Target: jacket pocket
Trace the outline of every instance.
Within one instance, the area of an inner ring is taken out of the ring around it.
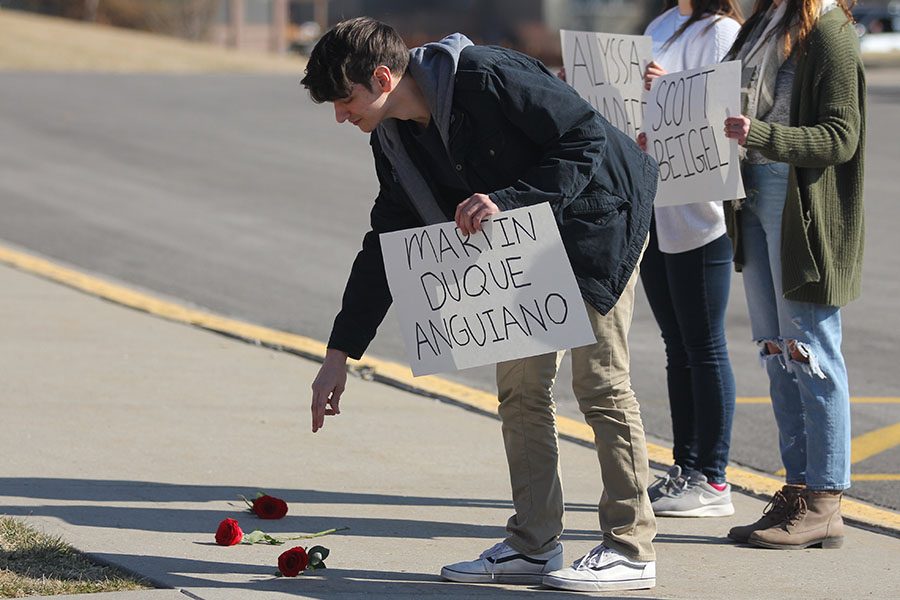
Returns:
[[[576,219],[589,222],[596,225],[604,225],[630,205],[630,201],[622,196],[610,193],[599,193],[576,199],[569,207],[570,215]]]
[[[610,289],[615,289],[617,285],[619,268],[626,259],[631,241],[629,222],[631,202],[622,196],[605,192],[596,192],[578,198],[567,208],[560,226],[560,232],[574,270],[577,276],[603,282]]]

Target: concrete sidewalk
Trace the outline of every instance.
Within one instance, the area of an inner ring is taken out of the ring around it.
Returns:
[[[329,420],[316,436],[309,431],[309,389],[318,364],[130,310],[0,265],[0,364],[2,368],[0,451],[0,514],[17,516],[95,556],[187,594],[180,597],[227,599],[295,597],[326,598],[449,596],[499,598],[537,594],[543,597],[573,595],[533,588],[451,584],[436,576],[442,564],[472,557],[502,538],[511,507],[503,450],[497,420],[372,382],[352,378],[342,401],[342,416]],[[723,535],[730,526],[757,518],[764,502],[737,493],[734,518],[659,520],[657,589],[621,595],[630,598],[773,598],[900,598],[900,539],[852,528],[842,550],[769,551],[725,543]],[[273,534],[296,534],[349,525],[350,530],[315,541],[330,548],[329,569],[292,579],[273,577],[282,547],[258,546],[218,547],[212,540],[217,525],[224,517],[237,518],[246,532],[258,528]],[[563,441],[562,452],[568,514],[564,539],[567,559],[573,560],[595,545],[597,538],[595,505],[601,491],[597,464],[592,450]],[[259,489],[281,497],[291,505],[287,518],[264,522],[244,512],[237,494],[252,495]],[[176,597],[172,592],[139,592],[106,597],[145,599]]]

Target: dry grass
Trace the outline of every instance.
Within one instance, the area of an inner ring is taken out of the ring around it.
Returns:
[[[13,598],[34,595],[51,595],[89,593],[147,589],[152,586],[110,567],[96,564],[60,540],[32,530],[19,520],[0,516],[0,598]]]
[[[63,19],[42,16],[16,11],[0,9],[0,70],[35,71],[163,72],[174,73],[209,72],[277,72],[302,73],[306,61],[296,56],[280,57],[250,52],[238,52],[207,44],[194,43],[158,35]]]

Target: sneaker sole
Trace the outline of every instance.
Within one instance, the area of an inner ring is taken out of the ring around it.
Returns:
[[[732,504],[726,505],[709,505],[681,511],[673,510],[654,511],[655,516],[674,517],[723,517],[732,515],[736,512]]]
[[[489,574],[468,573],[442,568],[440,575],[445,579],[452,582],[463,583],[490,583],[520,585],[541,584],[544,577],[544,574],[522,573],[496,573],[492,576]]]
[[[543,578],[543,585],[550,588],[571,591],[597,592],[609,591],[640,590],[654,588],[656,584],[656,578],[626,580],[613,582],[603,582],[565,579],[547,576]]]

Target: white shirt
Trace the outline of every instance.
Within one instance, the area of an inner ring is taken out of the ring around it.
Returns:
[[[654,60],[670,73],[707,66],[720,62],[732,45],[741,25],[732,18],[710,15],[694,23],[671,44],[665,44],[689,18],[680,14],[677,6],[660,15],[648,25],[645,34],[652,38]],[[660,250],[665,253],[681,253],[698,248],[718,238],[726,232],[722,202],[701,202],[682,205],[655,208],[657,238]]]

